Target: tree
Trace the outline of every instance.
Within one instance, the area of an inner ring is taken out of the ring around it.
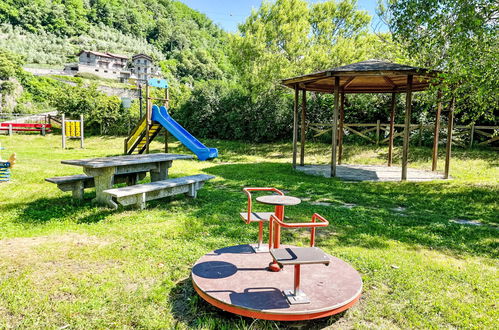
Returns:
[[[474,121],[481,117],[495,121],[499,107],[499,66],[498,62],[499,52],[499,7],[496,0],[428,0],[424,1],[412,0],[389,0],[387,6],[380,5],[380,12],[388,23],[396,41],[404,45],[408,53],[414,60],[414,64],[426,67],[443,70],[442,76],[445,80],[447,85],[455,88],[454,94],[457,98],[457,104],[456,111],[461,112],[464,119]]]
[[[241,80],[245,80],[249,90],[264,91],[274,87],[283,78],[338,65],[345,64],[344,53],[337,51],[337,45],[346,45],[353,51],[345,57],[350,60],[363,46],[357,42],[362,36],[366,36],[370,17],[366,12],[357,9],[355,0],[327,1],[315,4],[311,4],[303,0],[278,0],[274,3],[263,2],[260,8],[252,13],[245,23],[239,26],[240,35],[232,36],[232,58],[240,73]],[[361,60],[366,58],[357,58]]]
[[[91,132],[98,132],[101,134],[121,134],[126,133],[126,127],[123,127],[128,120],[127,118],[128,114],[121,106],[119,98],[115,96],[108,96],[97,90],[97,86],[93,84],[89,86],[85,86],[80,83],[76,86],[66,86],[57,93],[53,99],[53,106],[59,113],[63,113],[70,116],[77,117],[84,115],[86,119],[86,124],[90,129]],[[121,130],[112,130],[116,125],[121,126]]]

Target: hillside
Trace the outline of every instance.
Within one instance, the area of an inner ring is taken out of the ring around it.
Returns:
[[[63,1],[41,0],[33,1],[23,0],[19,1],[5,0],[0,3],[0,72],[0,112],[36,113],[57,109],[58,99],[66,94],[74,94],[74,90],[51,77],[37,77],[21,70],[21,65],[33,67],[56,67],[60,69],[67,63],[76,62],[76,52],[85,49],[128,55],[144,53],[153,57],[170,83],[172,91],[172,103],[176,104],[189,97],[190,90],[195,83],[206,80],[230,78],[232,70],[226,52],[228,35],[204,15],[177,1],[165,0],[151,0],[123,1],[103,0],[87,1],[81,0]],[[84,81],[83,86],[89,86],[88,81]],[[99,81],[89,82],[102,85]]]
[[[73,36],[69,37],[65,36],[58,36],[54,34],[43,31],[36,33],[30,32],[20,27],[5,23],[0,26],[0,47],[9,51],[23,56],[27,64],[42,65],[50,65],[60,67],[67,63],[76,61],[76,53],[82,49],[108,51],[120,54],[129,55],[140,53],[144,53],[149,54],[159,61],[165,58],[158,48],[150,44],[144,39],[130,35],[126,35],[117,30],[102,25],[93,27],[84,35]]]
[[[88,49],[113,52],[128,55],[141,52],[149,54],[157,60],[164,60],[162,66],[167,72],[177,77],[188,81],[225,78],[229,65],[223,50],[227,37],[223,31],[204,15],[177,1],[163,0],[131,0],[117,1],[107,0],[85,1],[81,0],[63,1],[40,0],[36,1],[22,1],[7,0],[0,2],[0,47],[23,56],[28,63],[61,65],[75,60],[75,53],[81,49]]]
[[[401,2],[389,6],[390,12],[404,22],[397,33],[370,33],[371,16],[357,6],[357,0],[334,0],[315,2],[300,0],[265,1],[240,24],[236,34],[226,33],[206,16],[175,0],[5,0],[0,2],[0,57],[8,58],[7,64],[0,62],[0,89],[2,110],[21,112],[49,111],[49,106],[66,113],[86,111],[88,116],[96,116],[95,123],[105,122],[102,114],[119,113],[120,100],[107,100],[97,88],[80,91],[100,81],[85,81],[72,89],[49,77],[34,77],[19,71],[20,65],[39,66],[58,66],[75,61],[75,52],[85,49],[122,54],[147,53],[153,57],[170,83],[171,107],[176,119],[196,136],[253,141],[273,141],[289,137],[292,130],[292,91],[280,85],[281,79],[375,58],[380,60],[440,70],[446,84],[440,87],[444,92],[443,101],[455,98],[455,118],[457,123],[467,125],[476,122],[492,126],[498,121],[495,112],[498,107],[496,63],[497,45],[496,25],[487,23],[487,10],[482,13],[460,11],[449,3],[445,16],[460,17],[463,26],[456,31],[471,31],[470,35],[483,35],[470,45],[467,37],[453,31],[453,25],[441,27],[450,30],[449,35],[456,35],[453,52],[440,53],[445,47],[428,48],[432,43],[419,44],[417,39],[411,39],[413,31],[426,31],[425,28],[404,30],[411,25],[411,10]],[[390,97],[385,95],[348,95],[345,107],[345,121],[350,122],[388,122]],[[428,125],[433,121],[437,92],[414,94],[412,121]],[[317,124],[329,122],[333,99],[330,95],[313,94],[307,100],[308,118]],[[77,102],[94,96],[112,107],[108,112],[101,109],[102,103],[89,103],[83,108]],[[433,27],[426,32],[439,44],[446,45],[447,39],[441,39],[439,29]],[[136,120],[137,112],[122,113],[123,127]],[[467,27],[469,15],[484,23]],[[415,53],[407,46],[411,41],[420,51]],[[397,108],[405,106],[400,96]],[[109,133],[121,134],[124,130],[120,129]],[[406,17],[397,7],[405,8]],[[398,20],[389,23],[396,28]],[[63,102],[68,94],[71,102]],[[402,116],[396,116],[396,121],[402,121]],[[446,22],[435,18],[432,22]]]

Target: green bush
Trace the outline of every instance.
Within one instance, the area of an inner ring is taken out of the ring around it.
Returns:
[[[116,135],[127,134],[129,127],[125,124],[130,122],[130,113],[121,107],[121,102],[119,98],[115,96],[108,96],[98,90],[95,84],[86,87],[79,83],[77,86],[65,86],[54,98],[53,105],[59,112],[71,117],[79,118],[80,115],[84,115],[86,131],[91,134]]]
[[[259,142],[279,140],[287,136],[291,129],[292,117],[292,102],[288,94],[279,89],[273,90],[266,94],[253,97],[237,83],[232,82],[215,80],[197,84],[189,98],[174,115],[181,124],[198,136],[205,137]]]
[[[7,80],[10,78],[16,77],[21,71],[21,65],[23,64],[23,60],[21,56],[12,53],[2,49],[0,49],[0,80]]]
[[[4,94],[8,95],[13,92],[15,88],[15,84],[13,82],[9,81],[5,81],[1,83],[0,84],[0,92],[3,96]]]

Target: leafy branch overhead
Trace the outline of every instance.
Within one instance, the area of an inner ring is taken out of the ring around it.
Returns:
[[[412,61],[426,67],[440,69],[444,71],[443,75],[448,85],[455,86],[458,99],[457,111],[463,113],[463,117],[474,120],[484,116],[494,121],[495,112],[499,109],[499,68],[497,59],[499,55],[499,8],[496,1],[490,0],[457,0],[453,1],[439,0],[418,1],[414,0],[389,0],[387,7],[381,6],[380,11],[387,21],[397,42],[405,46]]]

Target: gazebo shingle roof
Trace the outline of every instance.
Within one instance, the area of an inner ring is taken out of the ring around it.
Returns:
[[[334,92],[334,87],[335,77],[340,77],[340,89],[346,93],[374,93],[405,92],[407,88],[407,75],[413,75],[413,91],[421,91],[427,89],[430,83],[431,78],[437,75],[438,71],[421,68],[378,60],[373,59],[369,60],[338,67],[301,76],[286,79],[282,81],[282,84],[293,89],[297,84],[299,89],[329,93]]]
[[[339,67],[328,70],[328,71],[339,72],[348,72],[357,71],[361,72],[378,71],[427,71],[427,69],[420,68],[411,66],[394,63],[373,59],[355,63]]]

